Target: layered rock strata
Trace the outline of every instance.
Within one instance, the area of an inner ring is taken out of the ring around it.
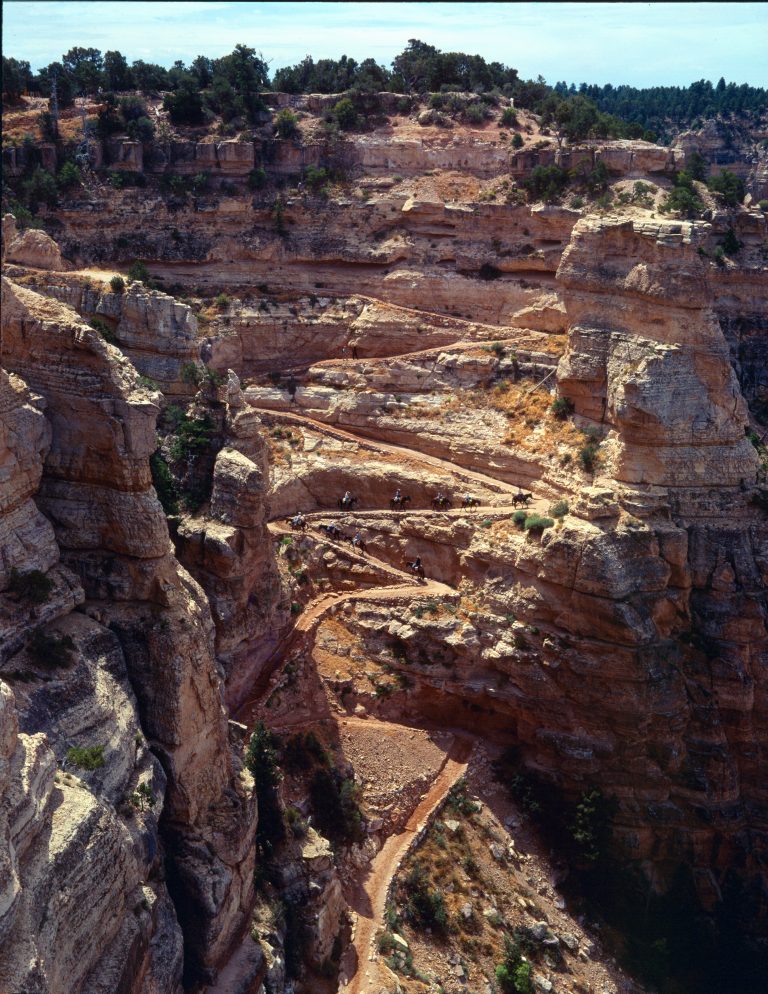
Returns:
[[[12,520],[1,562],[12,566],[26,537],[37,529],[43,538],[39,566],[50,571],[60,557],[70,599],[28,608],[63,657],[40,662],[39,637],[17,653],[10,644],[2,672],[12,679],[24,678],[16,700],[19,726],[35,740],[34,775],[25,773],[22,736],[6,736],[6,755],[21,757],[4,768],[11,785],[3,808],[12,828],[5,847],[18,883],[6,906],[4,928],[24,935],[25,947],[3,942],[2,976],[8,985],[58,991],[71,968],[70,990],[174,990],[181,970],[180,940],[183,932],[185,982],[213,976],[246,926],[253,893],[253,839],[257,817],[251,782],[230,751],[219,673],[213,653],[214,628],[204,593],[173,557],[164,515],[151,486],[148,457],[155,447],[156,407],[130,363],[68,307],[3,280],[2,362],[13,374],[2,382],[16,394],[14,419],[45,458],[42,470],[12,435],[4,463],[10,472],[11,516],[26,513],[28,521]],[[76,871],[81,904],[96,916],[84,944],[68,925],[69,905],[41,900],[41,888],[66,888],[74,851],[93,853]],[[81,786],[71,747],[98,750]],[[45,400],[45,418],[25,410],[22,379]],[[53,832],[63,855],[54,859],[33,840]],[[148,980],[152,957],[165,957],[166,978]],[[148,813],[150,834],[135,835],[136,810]],[[55,788],[55,761],[72,771]],[[39,478],[36,502],[50,524],[44,524],[29,498]],[[3,595],[4,608],[10,611],[19,595]],[[82,597],[84,613],[67,614]],[[69,942],[78,965],[71,966],[66,953]],[[29,915],[47,915],[45,927]],[[100,930],[105,941],[91,941]]]

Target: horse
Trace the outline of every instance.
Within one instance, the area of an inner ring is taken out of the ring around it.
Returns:
[[[463,499],[462,506],[465,509],[473,507],[481,507],[481,502],[479,498],[475,498],[469,495],[465,495]]]
[[[358,532],[354,537],[350,538],[349,540],[354,549],[358,549],[361,553],[366,554],[367,552],[366,545],[361,537]]]
[[[292,530],[297,531],[305,531],[307,526],[306,524],[306,520],[302,514],[299,513],[288,519]]]
[[[399,498],[393,497],[390,501],[390,508],[393,510],[404,510],[407,503],[413,499],[408,495],[404,495]]]
[[[334,524],[320,524],[319,529],[325,532],[330,539],[339,540],[344,537],[342,531]]]
[[[513,495],[512,501],[514,506],[516,507],[521,504],[527,508],[528,505],[533,498],[533,494],[520,491],[517,494]]]
[[[339,510],[351,510],[357,502],[358,502],[359,498],[355,496],[350,496],[349,498],[341,497],[338,500],[338,504]]]
[[[437,495],[431,501],[433,510],[446,510],[451,508],[452,504],[451,499],[443,495]]]
[[[406,565],[409,571],[413,573],[422,581],[426,579],[423,566],[419,560],[412,562],[406,562]]]

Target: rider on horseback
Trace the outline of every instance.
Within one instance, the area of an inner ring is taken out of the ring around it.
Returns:
[[[401,491],[398,487],[393,498],[396,503],[399,503],[402,499]]]

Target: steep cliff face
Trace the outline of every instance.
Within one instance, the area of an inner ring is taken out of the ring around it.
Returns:
[[[203,586],[208,597],[216,628],[215,648],[226,674],[225,694],[228,705],[234,708],[243,702],[262,663],[271,654],[288,618],[288,605],[284,600],[266,527],[270,511],[268,455],[261,421],[245,404],[238,378],[232,371],[223,392],[227,402],[224,431],[225,444],[217,454],[213,470],[211,499],[203,514],[185,518],[178,528],[176,538],[177,556]]]
[[[94,281],[85,276],[70,276],[57,272],[44,276],[37,275],[29,285],[42,294],[58,300],[70,307],[87,322],[98,321],[109,337],[130,360],[140,374],[153,381],[161,392],[172,399],[192,396],[195,386],[182,378],[182,366],[199,359],[199,339],[197,319],[189,306],[162,292],[147,289],[139,282],[129,283],[125,291],[113,292],[106,281]]]
[[[181,969],[180,938],[183,930],[187,981],[212,976],[247,924],[253,886],[253,837],[257,820],[251,782],[230,752],[220,679],[213,653],[213,624],[203,592],[173,557],[164,515],[151,486],[148,457],[155,447],[154,426],[157,410],[130,363],[66,306],[4,280],[2,356],[4,397],[12,393],[13,419],[35,443],[31,450],[23,448],[24,435],[11,433],[7,458],[13,503],[2,559],[7,570],[22,558],[25,574],[35,560],[18,549],[36,527],[42,536],[38,567],[54,571],[53,595],[39,608],[5,579],[4,609],[18,599],[33,623],[44,623],[40,636],[25,639],[30,623],[4,651],[3,675],[22,682],[15,696],[20,733],[4,738],[9,783],[10,860],[19,882],[9,910],[26,946],[3,943],[4,982],[57,992],[69,970],[68,989],[138,990],[152,971],[165,970],[168,976],[146,980],[146,991],[176,989]],[[40,900],[41,888],[54,893],[76,872],[80,906],[94,916],[88,935],[104,934],[104,943],[82,943],[68,924],[70,905]],[[56,761],[72,771],[92,767],[82,778],[55,774]],[[34,842],[52,834],[62,857]],[[36,393],[45,398],[45,417],[29,409]],[[73,864],[74,851],[92,853],[85,865]],[[39,478],[36,500],[45,519],[29,499]],[[58,594],[66,580],[69,600]],[[33,394],[25,395],[22,380],[30,384]]]
[[[564,302],[570,318],[569,349],[558,370],[560,391],[575,403],[576,412],[613,431],[606,447],[610,452],[604,471],[621,483],[666,487],[682,513],[706,512],[707,500],[744,503],[733,491],[741,482],[755,482],[757,457],[744,432],[749,416],[730,362],[728,346],[712,308],[713,289],[708,279],[708,267],[695,250],[707,235],[706,225],[586,220],[577,226],[557,274],[564,289]]]

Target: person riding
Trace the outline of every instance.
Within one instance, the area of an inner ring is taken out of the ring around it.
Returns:
[[[473,503],[473,498],[468,492],[464,497],[464,503],[469,504]]]
[[[398,502],[402,499],[401,495],[401,491],[399,487],[397,489],[394,496],[394,500]]]
[[[360,531],[357,531],[354,536],[351,543],[355,546],[363,546],[363,540]]]
[[[352,497],[350,490],[346,490],[344,495],[342,499],[342,504],[346,505],[351,503]]]
[[[422,567],[421,560],[418,555],[415,560],[408,564],[413,571],[418,572]]]

